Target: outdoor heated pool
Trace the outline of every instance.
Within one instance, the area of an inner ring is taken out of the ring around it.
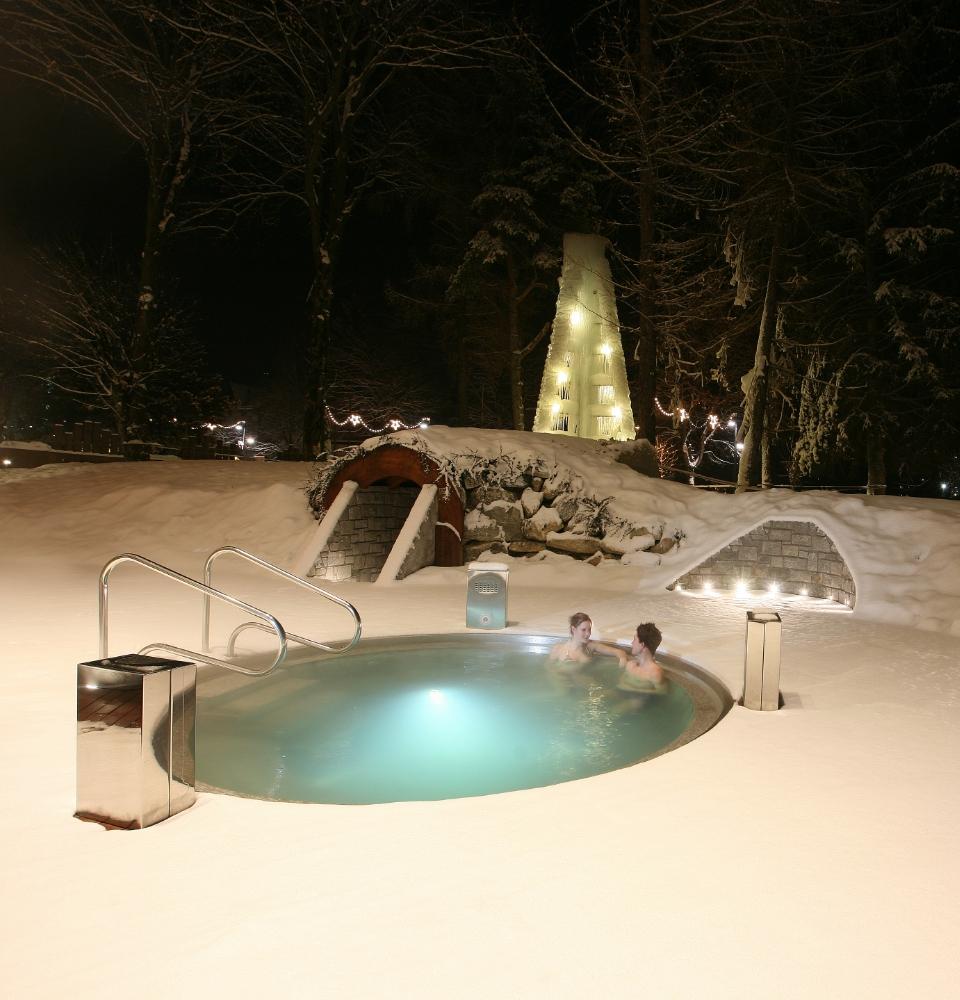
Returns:
[[[605,656],[570,678],[549,668],[545,654],[556,637],[502,635],[417,636],[363,641],[349,653],[282,667],[262,679],[210,672],[200,679],[197,714],[197,777],[201,788],[272,800],[352,804],[465,797],[530,788],[587,777],[636,763],[680,746],[709,729],[729,709],[730,699],[723,686],[697,668],[663,655],[658,658],[670,678],[668,693],[630,702],[616,689],[617,665]]]

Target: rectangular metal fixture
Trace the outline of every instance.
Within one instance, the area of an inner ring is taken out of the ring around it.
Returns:
[[[489,562],[474,562],[467,565],[468,577],[467,592],[466,625],[473,628],[498,629],[506,627],[507,615],[507,590],[509,569],[505,564]]]
[[[195,771],[196,664],[136,654],[132,654],[77,664],[77,816],[113,827],[133,829],[150,826],[189,807],[196,800]]]
[[[776,611],[765,610],[747,611],[743,705],[751,709],[768,711],[778,709],[780,696],[779,685],[781,654],[781,617]]]

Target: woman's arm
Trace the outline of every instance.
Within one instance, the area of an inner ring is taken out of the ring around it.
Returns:
[[[624,666],[628,660],[628,654],[622,649],[612,644],[601,642],[589,642],[590,652],[595,655],[600,655],[613,656],[617,658],[621,666]]]

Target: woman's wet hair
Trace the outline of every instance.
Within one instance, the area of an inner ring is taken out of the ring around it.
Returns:
[[[653,656],[662,640],[662,634],[654,623],[649,622],[638,625],[636,632],[637,639],[646,646]]]
[[[585,621],[592,624],[592,620],[588,614],[584,612],[577,612],[570,617],[569,624],[572,631]]]

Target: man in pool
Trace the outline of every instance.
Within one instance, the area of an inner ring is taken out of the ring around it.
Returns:
[[[581,665],[589,663],[592,657],[597,655],[616,656],[623,668],[629,660],[623,650],[611,644],[591,641],[592,621],[585,612],[577,612],[569,618],[570,639],[552,647],[548,659],[562,670],[575,670]]]
[[[631,645],[631,657],[623,663],[623,671],[616,690],[624,695],[623,710],[640,707],[645,704],[648,695],[665,693],[669,683],[655,658],[656,651],[662,639],[662,634],[654,623],[643,623],[638,626]]]

